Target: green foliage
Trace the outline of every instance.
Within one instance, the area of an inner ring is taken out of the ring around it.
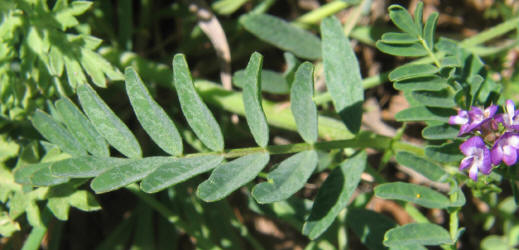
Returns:
[[[143,24],[134,30],[132,3],[117,4],[119,28],[116,33],[98,32],[118,41],[98,51],[101,40],[91,35],[97,21],[112,18],[106,10],[113,7],[111,2],[53,1],[7,0],[0,8],[0,185],[0,234],[5,237],[25,237],[24,249],[37,249],[45,236],[61,235],[58,222],[70,220],[70,207],[89,212],[102,209],[96,199],[99,194],[125,189],[140,200],[134,208],[124,208],[130,212],[98,249],[123,249],[131,243],[133,249],[169,249],[186,237],[200,249],[263,249],[262,242],[257,241],[240,215],[243,199],[225,199],[231,195],[248,195],[248,208],[253,212],[286,224],[309,238],[308,249],[345,248],[362,244],[370,249],[423,249],[427,246],[455,247],[464,229],[459,227],[458,216],[466,202],[464,191],[471,190],[471,199],[481,199],[493,209],[491,215],[482,215],[490,224],[499,219],[506,221],[502,235],[487,236],[480,245],[485,250],[504,244],[511,248],[517,245],[518,223],[513,214],[517,208],[505,202],[498,203],[497,195],[502,181],[509,181],[517,201],[517,167],[499,168],[481,181],[473,182],[454,168],[464,157],[458,149],[464,138],[458,136],[458,129],[447,123],[457,109],[503,102],[500,85],[489,76],[494,73],[478,55],[479,44],[517,26],[518,20],[504,24],[482,38],[460,42],[435,36],[439,13],[433,13],[423,22],[423,3],[418,4],[413,16],[401,5],[391,5],[388,10],[390,19],[400,31],[386,29],[375,45],[379,50],[392,55],[423,58],[373,78],[362,79],[360,65],[348,36],[361,40],[353,28],[364,6],[358,5],[344,27],[337,18],[328,16],[350,4],[338,1],[332,2],[291,23],[264,13],[275,1],[254,2],[221,0],[212,2],[211,9],[229,19],[223,26],[227,32],[232,26],[232,42],[248,32],[267,43],[242,42],[247,46],[233,49],[233,67],[254,50],[262,51],[269,44],[284,51],[284,73],[263,69],[263,55],[253,52],[245,69],[235,71],[231,81],[243,91],[225,90],[200,78],[200,69],[214,63],[201,60],[193,66],[193,78],[184,54],[174,54],[171,67],[149,61],[134,53],[117,51],[117,46],[127,49],[146,46],[146,20],[156,20],[143,10],[138,20]],[[392,138],[361,130],[365,87],[382,83],[387,77],[412,105],[394,116],[398,122],[425,122],[423,146],[410,144],[403,139],[404,127]],[[184,21],[179,27],[187,42],[178,44],[178,51],[197,56],[203,29],[193,28],[195,17],[181,4],[175,3],[156,16],[173,16]],[[418,223],[400,225],[380,212],[367,210],[372,196],[395,201]],[[428,185],[386,180],[384,167],[394,157],[397,163],[414,170]],[[449,218],[448,230],[431,222],[422,212],[427,209],[440,209]],[[112,96],[120,97],[116,83],[108,89],[94,89],[122,79],[129,102],[127,108],[120,99],[114,106]],[[278,146],[280,128],[295,131],[287,138],[304,141]],[[244,115],[252,138],[244,125],[228,118],[228,112]],[[365,148],[375,149],[383,155],[379,163],[369,156]],[[311,29],[319,22],[320,38],[303,28]],[[162,87],[173,89],[177,95],[167,96]],[[78,17],[92,9],[94,18]],[[142,8],[149,10],[149,1],[141,1]],[[322,79],[328,92],[320,90]],[[168,40],[159,50],[169,49]],[[126,68],[123,76],[117,67]],[[220,57],[222,51],[213,43]],[[309,22],[316,14],[320,19]],[[254,142],[260,147],[249,147]]]

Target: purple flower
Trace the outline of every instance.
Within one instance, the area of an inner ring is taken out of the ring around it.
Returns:
[[[460,130],[458,136],[460,136],[473,131],[473,130],[480,129],[480,127],[489,121],[493,118],[497,110],[497,105],[492,105],[487,108],[484,111],[477,107],[472,107],[471,111],[460,110],[456,116],[451,116],[449,119],[449,124],[453,125],[456,124],[461,125]]]
[[[512,100],[507,100],[505,103],[505,113],[501,114],[498,119],[507,129],[519,130],[519,110],[515,111],[515,106]]]
[[[465,170],[463,169],[469,168],[469,175],[472,180],[477,181],[478,172],[480,171],[484,174],[488,175],[491,171],[492,167],[491,162],[491,155],[489,150],[486,146],[482,138],[478,136],[474,136],[466,141],[460,145],[460,149],[466,157],[461,161],[460,166],[460,170]]]
[[[496,141],[491,151],[492,164],[497,165],[502,161],[508,166],[510,166],[516,163],[519,151],[519,133],[506,132],[500,137]]]

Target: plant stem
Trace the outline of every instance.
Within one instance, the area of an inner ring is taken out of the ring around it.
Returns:
[[[466,39],[459,44],[465,48],[471,47],[482,44],[485,42],[495,38],[504,34],[512,30],[516,29],[519,24],[519,16],[518,18],[514,18],[497,25],[476,35]]]
[[[341,10],[351,5],[344,1],[333,1],[326,4],[301,16],[292,22],[298,26],[304,27],[317,24],[324,18],[336,13]]]
[[[429,56],[434,63],[438,68],[441,68],[441,66],[440,62],[433,51],[431,50],[434,48],[429,48],[429,47],[424,39],[420,36],[419,39],[420,42],[427,52]]]

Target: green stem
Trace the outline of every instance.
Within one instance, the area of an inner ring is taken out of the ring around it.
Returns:
[[[41,227],[34,227],[26,240],[23,246],[22,250],[37,250],[40,248],[41,242],[47,231],[47,227],[43,226],[39,226]]]
[[[427,52],[427,53],[431,59],[438,68],[441,68],[441,66],[440,62],[433,51],[431,47],[430,49],[426,42],[422,37],[419,37],[419,40],[420,42]]]
[[[474,36],[466,39],[459,44],[465,48],[474,46],[479,45],[494,38],[502,35],[512,30],[516,29],[519,24],[519,17],[511,19],[482,32],[481,32]]]
[[[357,6],[353,12],[350,17],[345,24],[344,28],[344,32],[346,37],[349,37],[351,32],[358,22],[363,13],[363,9],[367,6],[365,6],[368,1],[369,0],[362,0],[362,2]]]
[[[301,16],[292,22],[294,24],[303,27],[305,27],[319,23],[324,18],[334,14],[341,10],[351,5],[344,1],[333,1],[322,6],[316,9]]]

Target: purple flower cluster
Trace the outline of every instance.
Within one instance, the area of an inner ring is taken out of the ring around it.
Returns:
[[[469,169],[469,175],[473,180],[477,180],[478,172],[488,175],[491,172],[493,165],[496,166],[503,162],[508,166],[515,164],[519,156],[519,110],[516,111],[513,101],[507,100],[502,114],[496,114],[498,107],[493,105],[483,110],[477,107],[472,107],[470,111],[460,110],[456,116],[451,116],[449,120],[449,124],[454,125],[454,124],[461,125],[458,137],[469,134],[474,135],[460,145],[460,150],[465,156],[460,165],[460,170]]]

